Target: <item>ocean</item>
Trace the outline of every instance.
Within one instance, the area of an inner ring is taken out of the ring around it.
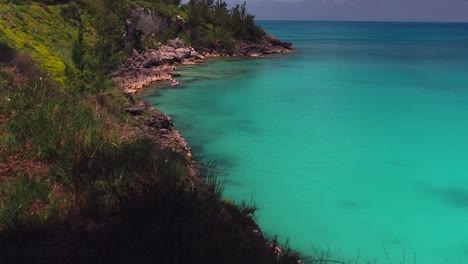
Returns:
[[[159,83],[145,90],[144,96],[156,106],[173,117],[176,126],[190,143],[194,155],[204,162],[215,161],[226,199],[253,203],[258,207],[257,220],[265,233],[278,238],[306,255],[315,256],[329,252],[331,259],[349,260],[353,263],[399,263],[438,264],[468,263],[468,24],[442,23],[342,22],[278,21],[259,21],[263,28],[285,41],[292,41],[297,49],[291,54],[252,59],[239,58],[209,59],[204,64],[179,67],[181,85],[172,89],[169,83]]]

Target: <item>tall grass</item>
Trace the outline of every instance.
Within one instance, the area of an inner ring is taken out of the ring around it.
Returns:
[[[95,95],[84,96],[80,94],[63,93],[54,81],[43,79],[38,71],[38,80],[28,80],[24,86],[13,87],[8,82],[8,89],[1,90],[2,96],[10,96],[8,120],[4,126],[6,133],[5,142],[8,146],[8,155],[20,155],[24,158],[46,162],[52,167],[47,175],[10,175],[0,192],[0,256],[6,256],[5,263],[29,263],[33,262],[64,263],[206,263],[283,263],[286,258],[277,256],[264,239],[252,230],[256,227],[253,218],[255,208],[245,204],[239,207],[231,203],[221,200],[217,181],[207,176],[206,182],[193,186],[187,179],[187,160],[173,151],[160,149],[153,139],[141,136],[121,140],[117,135],[126,129],[112,113],[121,113],[114,108],[120,99],[113,95],[98,99]]]
[[[16,60],[12,60],[10,68],[25,68],[19,72],[2,70],[5,76],[13,80],[8,82],[7,89],[0,90],[0,96],[9,100],[3,100],[2,107],[5,111],[7,120],[3,127],[5,132],[2,142],[9,154],[20,153],[25,158],[46,162],[52,165],[54,174],[70,187],[82,189],[81,185],[86,186],[100,186],[96,181],[114,182],[114,178],[124,175],[128,178],[142,173],[155,172],[162,174],[179,175],[184,173],[185,164],[180,163],[166,151],[161,151],[157,145],[150,139],[136,137],[129,139],[122,138],[122,134],[127,128],[121,122],[129,118],[123,109],[125,99],[122,94],[109,92],[105,94],[89,95],[77,93],[64,92],[56,82],[47,78],[38,70],[34,71],[29,69],[35,67],[23,58],[20,66]],[[24,79],[23,72],[34,73],[27,82],[16,83],[13,79]]]
[[[26,227],[43,223],[52,217],[56,217],[59,210],[60,200],[51,195],[52,190],[51,183],[48,179],[35,178],[31,179],[24,174],[19,173],[6,183],[0,186],[0,198],[2,202],[0,209],[0,230],[20,231]]]
[[[64,68],[70,61],[71,38],[76,29],[59,17],[59,7],[44,6],[34,3],[26,5],[1,4],[0,35],[0,169],[7,168],[0,175],[0,263],[293,263],[292,258],[278,256],[261,235],[253,231],[257,228],[253,218],[256,207],[245,204],[239,206],[221,199],[221,190],[215,177],[207,177],[206,182],[194,184],[188,180],[187,161],[184,157],[170,150],[160,148],[154,140],[138,132],[124,108],[126,101],[118,90],[108,89],[98,94],[98,89],[81,92],[66,86]],[[169,6],[163,12],[175,13],[175,7]],[[31,164],[45,167],[40,173]],[[31,56],[22,54],[27,51]]]

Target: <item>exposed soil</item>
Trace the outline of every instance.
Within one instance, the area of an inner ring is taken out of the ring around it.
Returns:
[[[49,164],[35,160],[27,159],[21,154],[13,154],[0,159],[0,183],[8,179],[8,177],[12,176],[17,173],[23,173],[29,177],[38,176],[44,176],[48,174],[50,168]]]

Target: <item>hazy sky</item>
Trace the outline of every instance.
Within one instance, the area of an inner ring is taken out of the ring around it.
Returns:
[[[468,22],[468,0],[246,0],[249,13],[255,14],[257,19],[314,20],[361,20],[384,21],[463,21]],[[224,0],[231,5],[242,2],[245,0]]]

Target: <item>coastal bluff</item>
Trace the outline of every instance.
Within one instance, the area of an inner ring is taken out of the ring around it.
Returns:
[[[268,54],[274,48],[258,46],[260,37],[245,29],[256,30],[252,17],[243,13],[244,5],[228,9],[223,1],[218,1],[218,9],[225,17],[214,15],[215,7],[206,5],[207,1],[192,1],[186,4],[174,1],[126,0],[111,1],[105,0],[82,1],[68,0],[20,0],[16,1],[0,1],[0,80],[0,168],[0,263],[192,263],[254,263],[259,264],[284,263],[299,264],[300,254],[290,248],[281,246],[275,237],[264,235],[255,221],[256,204],[234,202],[223,197],[221,185],[209,163],[205,167],[197,157],[192,157],[189,145],[176,128],[178,122],[123,87],[142,87],[160,79],[176,77],[175,68],[178,64],[203,62],[207,56],[234,56],[236,42],[242,56],[255,56],[261,48]],[[135,9],[147,14],[138,24],[130,18]],[[235,41],[252,39],[256,44],[252,48]],[[132,35],[128,30],[129,24],[138,25]],[[224,53],[222,47],[227,47],[233,53]],[[202,49],[216,44],[214,49]],[[183,17],[186,22],[178,26]]]

